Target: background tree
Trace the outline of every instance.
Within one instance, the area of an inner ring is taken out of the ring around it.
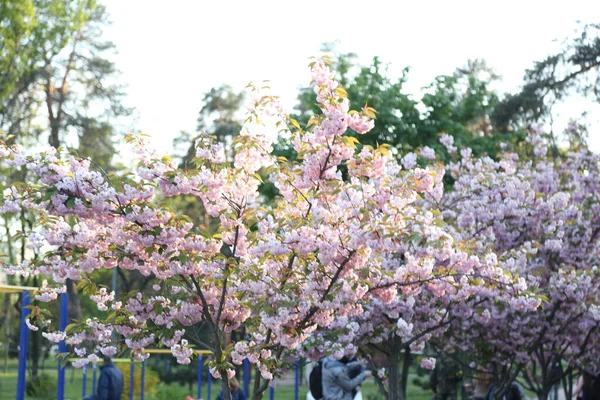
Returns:
[[[427,147],[437,150],[442,150],[439,140],[441,133],[447,133],[454,137],[457,144],[469,144],[475,154],[488,154],[495,157],[498,151],[497,144],[501,141],[520,140],[516,135],[496,135],[490,120],[490,116],[499,100],[497,94],[490,87],[499,78],[483,60],[471,60],[463,67],[456,70],[453,74],[438,76],[432,84],[423,89],[425,93],[421,99],[417,100],[407,93],[404,87],[409,77],[409,68],[403,69],[401,78],[394,80],[388,77],[388,67],[376,56],[369,66],[361,66],[356,63],[354,53],[340,54],[334,51],[331,62],[340,82],[344,82],[348,97],[354,104],[368,105],[378,111],[374,129],[361,137],[361,143],[373,146],[382,143],[390,144],[392,153],[401,158],[408,152]],[[296,120],[307,124],[311,112],[316,112],[315,94],[307,87],[299,90]],[[291,149],[278,146],[279,153],[287,157],[291,156]]]
[[[462,149],[458,158],[455,148],[449,147],[457,158],[446,167],[456,180],[452,191],[442,200],[443,215],[455,231],[453,236],[470,243],[474,250],[493,249],[498,255],[502,268],[521,277],[522,282],[543,297],[543,306],[536,310],[523,310],[519,307],[508,308],[497,302],[486,302],[475,308],[458,310],[463,317],[455,320],[440,346],[452,343],[472,355],[478,368],[493,371],[499,399],[517,376],[521,377],[523,385],[543,400],[548,397],[551,387],[557,383],[553,371],[557,363],[565,362],[565,376],[570,376],[575,368],[590,369],[596,374],[597,367],[588,361],[599,356],[597,344],[600,337],[600,292],[597,266],[600,242],[600,158],[585,146],[585,135],[577,124],[570,124],[568,134],[568,145],[555,157],[549,150],[553,144],[549,136],[543,136],[538,129],[530,130],[526,144],[531,158],[521,158],[507,147],[500,161],[474,158],[468,149]],[[572,386],[565,385],[566,396],[570,398]]]
[[[231,161],[234,155],[234,139],[239,133],[242,127],[242,108],[245,96],[243,92],[235,92],[231,86],[223,84],[210,90],[203,95],[203,105],[198,115],[196,132],[193,136],[187,132],[181,132],[179,136],[174,139],[173,144],[176,153],[175,157],[180,159],[179,167],[185,169],[195,169],[197,165],[196,148],[199,140],[208,136],[216,137],[218,142],[223,145],[226,158]],[[171,206],[188,216],[197,223],[205,226],[207,230],[216,229],[214,221],[204,208],[203,204],[193,195],[167,199]],[[200,331],[194,335],[203,335]]]
[[[571,94],[578,93],[600,100],[600,45],[599,24],[588,24],[578,28],[573,38],[566,39],[559,51],[548,56],[543,60],[535,62],[532,68],[526,71],[521,91],[513,94],[507,94],[495,108],[492,117],[492,121],[497,130],[501,132],[513,132],[532,122],[551,122],[553,105],[564,100]]]
[[[195,143],[203,133],[216,137],[225,147],[228,159],[233,159],[233,138],[238,135],[242,127],[241,118],[242,107],[244,100],[244,92],[236,93],[230,85],[222,85],[212,89],[204,95],[202,100],[204,104],[199,113],[197,124],[196,134],[193,138],[188,132],[181,132],[180,136],[174,140],[175,149],[183,147],[186,152],[182,157],[181,167],[190,168],[194,168],[194,161],[196,148]]]
[[[30,146],[38,145],[40,138],[55,147],[67,145],[83,156],[93,155],[98,167],[107,172],[113,170],[112,158],[116,153],[117,126],[125,121],[120,119],[131,112],[122,105],[123,90],[118,81],[118,72],[110,58],[114,48],[113,44],[102,40],[102,29],[107,23],[107,15],[104,7],[91,0],[72,1],[60,0],[40,1],[34,0],[22,2],[3,1],[0,6],[0,37],[0,63],[3,71],[0,77],[0,130],[5,131],[7,142]],[[33,225],[33,216],[23,210],[19,218],[5,215],[6,236],[4,245],[15,262],[25,256],[25,250],[16,252],[15,229]],[[71,320],[81,320],[81,305],[74,285],[69,281],[67,286],[70,294],[69,315]],[[32,374],[36,376],[40,357],[39,332],[31,335],[32,345]],[[26,170],[10,172],[4,175],[2,185],[9,188],[13,182],[27,180]],[[21,283],[36,286],[42,285],[37,276],[32,276]]]

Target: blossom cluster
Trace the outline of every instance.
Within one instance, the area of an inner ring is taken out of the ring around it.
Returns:
[[[468,148],[462,150],[446,169],[455,180],[454,189],[443,198],[443,216],[452,228],[451,234],[458,240],[469,241],[476,252],[495,250],[499,260],[499,267],[513,275],[520,275],[516,287],[528,287],[538,294],[538,300],[545,299],[544,304],[536,308],[529,307],[527,297],[514,302],[511,307],[478,296],[476,308],[462,303],[457,310],[462,316],[454,321],[444,342],[450,341],[496,371],[509,367],[521,368],[531,381],[549,388],[551,367],[563,359],[572,367],[596,370],[596,361],[600,355],[597,310],[600,299],[600,282],[597,267],[600,262],[600,157],[584,147],[572,144],[558,158],[550,153],[548,143],[539,128],[534,127],[529,131],[527,142],[534,157],[524,158],[516,152],[506,151],[498,161],[488,157],[474,158]],[[471,313],[474,318],[463,318]],[[446,146],[452,143],[444,138]]]

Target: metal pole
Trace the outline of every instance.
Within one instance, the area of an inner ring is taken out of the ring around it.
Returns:
[[[135,366],[133,361],[131,361],[130,366],[130,385],[129,396],[129,400],[133,400],[134,392],[134,379],[135,381],[134,370]]]
[[[250,371],[250,363],[248,359],[247,358],[243,361],[244,381],[243,380],[244,388],[244,392],[247,397],[249,394]]]
[[[84,365],[83,370],[82,389],[82,397],[86,397],[87,393],[87,384],[87,372],[88,366],[86,365]]]
[[[203,364],[203,360],[204,358],[201,354],[198,359],[197,374],[198,389],[197,390],[197,397],[199,400],[202,396],[202,380]]]
[[[30,303],[30,295],[28,291],[22,292],[21,305],[21,318],[20,333],[19,352],[18,373],[17,396],[17,400],[25,400],[25,389],[26,369],[29,329],[25,323],[26,317],[30,314],[30,310],[28,307]]]
[[[299,398],[300,375],[300,362],[298,359],[295,363],[295,385],[294,396],[294,400],[298,400]]]
[[[59,330],[64,332],[66,328],[68,319],[68,293],[65,292],[60,295],[60,309]],[[59,359],[58,368],[57,396],[57,400],[64,400],[65,378],[65,371],[66,363],[64,368],[61,359]],[[67,349],[66,344],[63,339],[59,344],[59,353],[66,353]]]
[[[209,369],[207,376],[207,398],[210,399],[211,399],[211,393],[212,375]],[[210,358],[212,358],[211,356]]]
[[[145,361],[142,361],[141,378],[141,385],[140,400],[144,400],[144,393],[145,375]]]

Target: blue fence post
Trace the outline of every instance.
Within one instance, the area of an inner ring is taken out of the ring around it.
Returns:
[[[87,373],[88,365],[84,365],[83,369],[82,390],[82,397],[86,397],[87,393],[87,384]]]
[[[243,362],[244,379],[243,383],[244,387],[244,392],[248,398],[249,396],[249,392],[250,372],[250,363],[248,359],[246,357]]]
[[[207,398],[210,399],[211,399],[211,393],[212,375],[209,369],[207,376]],[[213,357],[208,357],[211,358]]]
[[[142,361],[141,378],[141,385],[140,400],[144,400],[144,393],[145,375],[145,361],[146,360]]]
[[[30,309],[28,307],[30,304],[30,292],[24,291],[21,298],[21,320],[20,331],[19,352],[18,373],[17,396],[16,395],[17,400],[25,400],[25,388],[26,370],[27,354],[29,333],[29,329],[25,322],[27,317],[30,313]]]
[[[130,383],[129,396],[129,400],[133,400],[134,392],[134,379],[135,381],[134,368],[135,368],[133,360],[130,363]]]
[[[112,282],[111,287],[112,285],[112,290],[114,293],[114,299],[117,299],[118,292],[117,289],[117,267],[113,267],[112,272]],[[114,342],[118,342],[118,336],[117,331],[113,328],[111,335],[112,338]]]
[[[197,397],[198,399],[202,398],[202,383],[203,363],[204,358],[201,354],[198,358],[197,375],[198,388],[197,391]]]
[[[300,362],[298,359],[295,363],[295,381],[294,396],[294,400],[298,400],[299,398],[300,375]]]
[[[92,394],[96,394],[97,375],[97,365],[95,362],[93,365],[93,369],[92,386]]]
[[[65,292],[60,295],[60,307],[59,330],[64,332],[66,328],[68,319],[68,293]],[[59,400],[64,400],[65,378],[66,363],[64,367],[61,359],[59,359],[58,366],[57,398]],[[64,340],[59,342],[59,353],[66,353],[67,349],[66,344]]]
[[[270,386],[269,391],[269,398],[270,400],[274,400],[274,397],[275,391],[273,386]]]

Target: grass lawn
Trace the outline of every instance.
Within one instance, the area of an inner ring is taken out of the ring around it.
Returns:
[[[17,385],[17,360],[9,360],[9,373],[0,373],[0,400],[15,400]],[[82,381],[82,369],[68,368],[66,373],[65,382],[65,399],[81,399]],[[51,376],[56,383],[58,374],[56,361],[52,360],[48,360],[42,373]],[[91,394],[91,373],[88,376],[88,394]],[[56,393],[52,393],[46,398],[51,399],[56,399]],[[28,399],[31,397],[25,397]]]
[[[191,394],[188,387],[176,384],[169,384],[160,383],[152,385],[146,385],[145,389],[146,393],[145,400],[184,400],[187,394],[196,395],[196,386]],[[0,373],[0,400],[15,400],[17,380],[17,360],[10,360],[8,374]],[[74,368],[68,367],[66,373],[65,399],[72,400],[81,400],[82,394],[83,370]],[[372,378],[362,385],[363,400],[381,400],[384,398],[379,394],[379,390]],[[293,384],[279,384],[275,390],[275,400],[291,400],[295,397]],[[407,397],[410,400],[431,400],[431,393],[425,391],[409,382]],[[57,382],[57,364],[55,360],[47,360],[42,373],[50,376],[53,382]],[[91,395],[92,377],[92,372],[90,367],[87,376],[87,395]],[[220,389],[219,382],[213,381],[211,396],[214,400]],[[308,389],[307,385],[300,386],[299,400],[305,400]],[[205,381],[202,392],[203,399],[207,400],[207,386]],[[44,399],[56,399],[56,394],[54,390]],[[129,391],[127,383],[123,400],[127,400]],[[264,395],[265,400],[269,399],[269,392]],[[33,400],[32,397],[25,398]]]

